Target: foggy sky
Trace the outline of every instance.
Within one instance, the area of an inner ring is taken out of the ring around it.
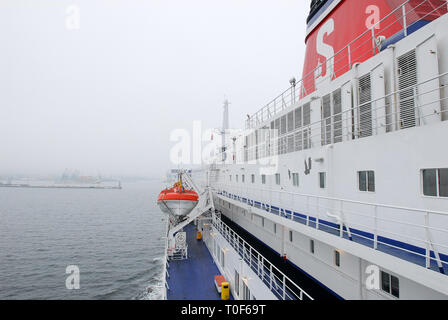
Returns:
[[[22,173],[29,174],[59,174],[66,168],[75,168],[86,174],[133,174],[159,176],[173,165],[169,164],[170,132],[178,128],[192,130],[193,120],[203,120],[203,127],[220,127],[222,122],[222,104],[225,97],[230,100],[230,126],[236,128],[242,127],[247,114],[252,114],[288,87],[291,76],[300,79],[304,54],[305,21],[309,10],[310,0],[74,0],[1,0],[0,8],[0,174]],[[68,15],[67,6],[76,5],[80,10],[79,29],[72,30],[66,27]]]

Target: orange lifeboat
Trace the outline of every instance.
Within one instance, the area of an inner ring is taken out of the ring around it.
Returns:
[[[185,216],[189,214],[197,204],[199,196],[194,190],[185,189],[183,185],[181,179],[179,182],[175,183],[173,187],[166,189],[162,190],[159,195],[157,202],[162,211],[168,214],[176,216]]]

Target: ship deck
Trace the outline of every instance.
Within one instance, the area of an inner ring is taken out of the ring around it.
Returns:
[[[188,259],[184,260],[177,260],[169,261],[169,264],[167,281],[169,289],[167,289],[167,300],[221,300],[221,297],[216,288],[214,282],[214,276],[221,274],[214,261],[204,242],[196,240],[196,227],[192,224],[190,224],[182,230],[187,233]],[[233,300],[231,293],[229,298]]]

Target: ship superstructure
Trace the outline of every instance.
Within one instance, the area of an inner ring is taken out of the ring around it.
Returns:
[[[225,145],[212,165],[193,175],[193,180],[207,191],[210,213],[205,220],[195,220],[221,273],[228,278],[234,299],[318,299],[318,289],[298,285],[286,268],[273,272],[274,261],[265,258],[269,252],[280,257],[289,266],[338,299],[448,299],[448,151],[446,140],[448,136],[448,31],[447,0],[380,0],[375,2],[362,0],[313,0],[307,28],[307,49],[302,81],[292,79],[290,88],[246,120],[246,130],[238,134],[228,133]],[[267,251],[252,255],[253,247],[239,240],[244,233]],[[281,294],[274,290],[283,286]]]

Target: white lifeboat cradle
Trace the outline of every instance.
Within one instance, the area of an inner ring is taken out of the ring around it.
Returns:
[[[186,233],[181,230],[193,221],[203,215],[210,215],[211,220],[211,214],[214,209],[213,199],[210,188],[208,187],[202,190],[195,184],[189,174],[183,171],[182,175],[189,187],[190,187],[198,194],[199,198],[197,205],[192,210],[190,213],[184,216],[182,220],[176,219],[169,219],[167,225],[167,235],[166,233],[167,241],[167,256],[168,260],[183,260],[188,258],[188,247],[186,239]]]

